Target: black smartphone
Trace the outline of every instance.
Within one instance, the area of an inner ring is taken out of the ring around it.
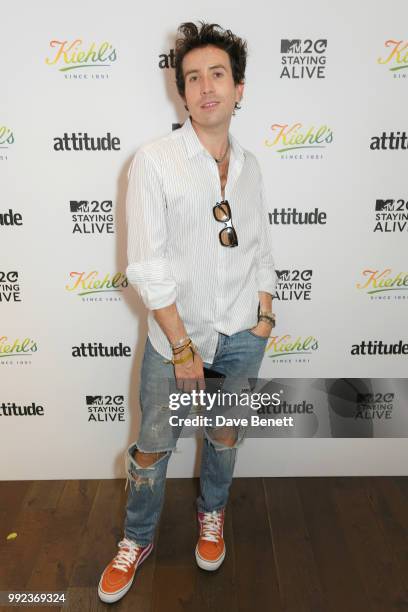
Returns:
[[[224,379],[225,377],[225,375],[215,370],[210,369],[204,366],[203,369],[204,374],[204,378],[209,378]]]

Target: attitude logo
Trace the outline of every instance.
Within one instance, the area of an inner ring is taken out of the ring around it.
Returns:
[[[159,54],[159,58],[158,67],[161,69],[170,69],[170,68],[174,69],[175,67],[175,51],[172,47],[172,49],[170,49],[169,53],[165,53]]]
[[[100,201],[76,200],[70,200],[70,209],[73,227],[72,233],[91,235],[98,234],[114,234],[114,221],[112,211],[113,205],[111,200]]]
[[[51,40],[49,44],[51,48],[51,54],[45,60],[46,64],[55,68],[59,71],[63,73],[66,79],[74,79],[78,80],[97,79],[103,80],[109,77],[108,71],[117,59],[117,50],[107,41],[98,44],[94,42],[87,44],[80,38],[71,41]]]
[[[312,281],[311,283],[312,274],[312,270],[278,270],[276,271],[278,279],[276,292],[273,297],[281,301],[300,301],[298,300],[310,301],[311,297]]]
[[[394,405],[395,394],[391,392],[387,393],[365,393],[363,394],[359,393],[357,397],[357,405],[355,419],[386,420],[392,419],[393,403]]]
[[[17,271],[9,271],[5,272],[0,270],[0,303],[15,302],[21,302],[21,295],[19,281],[19,276]]]
[[[318,341],[314,336],[309,336],[304,339],[299,336],[294,340],[292,338],[289,334],[281,336],[272,336],[270,337],[265,350],[267,357],[274,359],[274,362],[283,363],[306,363],[310,362],[310,357],[318,348]]]
[[[376,221],[373,232],[395,233],[408,231],[408,202],[403,199],[396,200],[392,199],[377,199],[375,205],[375,219]]]
[[[20,366],[27,365],[31,365],[31,358],[38,350],[37,341],[27,337],[23,340],[19,338],[11,339],[7,336],[0,336],[0,365],[16,365]]]
[[[44,416],[44,407],[33,402],[28,405],[19,405],[14,402],[7,402],[9,403],[2,402],[0,405],[0,417],[24,416]]]
[[[399,41],[390,39],[384,42],[386,49],[383,56],[377,59],[378,64],[387,65],[388,69],[392,72],[394,78],[406,78],[407,76],[406,69],[408,69],[408,41],[399,40]]]
[[[121,342],[114,346],[108,346],[104,345],[100,342],[90,342],[86,343],[82,342],[80,345],[72,347],[72,357],[93,357],[91,358],[100,357],[131,357],[131,348],[125,345]]]
[[[307,129],[303,124],[298,122],[291,125],[287,124],[274,124],[270,127],[273,134],[273,139],[265,139],[264,144],[269,148],[280,154],[280,159],[294,159],[298,160],[307,159],[322,159],[323,157],[321,150],[327,148],[327,146],[333,142],[333,132],[326,124],[319,127],[311,126]],[[292,153],[296,150],[307,150],[313,150],[313,153]]]
[[[280,78],[299,79],[312,79],[314,78],[321,79],[325,78],[327,39],[319,39],[314,41],[309,39],[302,40],[300,39],[281,39],[281,62],[282,68]]]
[[[15,226],[13,225],[19,226],[23,225],[22,219],[22,215],[20,213],[16,213],[11,209],[10,209],[5,213],[0,212],[0,226]]]
[[[290,403],[285,400],[283,400],[280,404],[276,405],[269,404],[269,405],[261,407],[255,411],[261,415],[267,414],[277,416],[284,416],[292,414],[314,414],[314,407],[313,403],[304,400],[298,403]]]
[[[403,299],[407,299],[408,283],[408,272],[399,272],[395,275],[389,267],[381,271],[379,270],[367,269],[363,270],[361,274],[365,280],[356,284],[356,288],[370,295],[371,299],[380,299],[384,300],[395,299],[399,300]]]
[[[398,131],[395,134],[393,130],[388,135],[384,130],[380,136],[375,136],[371,137],[370,150],[408,150],[408,142],[407,135],[405,131],[402,132]]]
[[[98,271],[94,270],[90,272],[70,272],[71,283],[67,284],[64,288],[69,292],[74,293],[82,298],[82,301],[121,301],[120,296],[114,297],[86,297],[92,294],[105,293],[121,293],[128,285],[128,280],[125,274],[118,272],[112,275],[108,273],[102,278],[99,275]]]
[[[86,395],[86,404],[88,415],[88,422],[101,422],[105,423],[118,422],[125,422],[125,414],[124,395],[118,395],[114,396],[108,395]]]
[[[8,154],[7,156],[8,151],[15,141],[14,134],[12,130],[3,124],[0,128],[0,161],[8,161]]]
[[[363,340],[358,344],[353,344],[351,350],[351,355],[371,356],[374,355],[408,355],[408,343],[404,343],[401,339],[396,343],[385,343],[381,340]]]
[[[105,137],[91,137],[86,133],[79,132],[78,134],[74,133],[68,134],[69,133],[64,133],[63,137],[53,137],[54,142],[53,147],[55,151],[120,151],[120,139],[117,137],[113,137],[109,131]]]
[[[268,213],[269,221],[271,225],[281,225],[279,224],[288,225],[326,225],[327,213],[315,208],[314,211],[299,211],[295,208],[288,207],[279,209],[275,208],[273,211]]]

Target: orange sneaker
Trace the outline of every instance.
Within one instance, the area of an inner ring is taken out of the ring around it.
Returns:
[[[106,603],[112,603],[117,601],[127,593],[133,582],[137,567],[148,557],[153,548],[153,543],[143,547],[126,537],[118,543],[119,551],[112,561],[106,567],[101,576],[98,587],[98,594],[101,600]]]
[[[225,543],[223,537],[224,509],[210,512],[198,512],[198,520],[200,528],[200,532],[198,542],[196,546],[195,553],[197,563],[200,568],[211,571],[217,569],[222,563],[225,557],[226,551]]]

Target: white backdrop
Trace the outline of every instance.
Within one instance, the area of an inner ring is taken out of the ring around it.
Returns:
[[[282,276],[278,299],[273,300],[279,326],[265,353],[260,375],[288,379],[362,378],[373,395],[372,404],[382,406],[384,390],[393,391],[393,427],[383,428],[378,413],[370,419],[371,434],[359,434],[351,419],[340,437],[330,428],[280,439],[246,440],[240,451],[235,474],[255,476],[367,474],[405,474],[408,457],[406,395],[396,380],[407,376],[407,355],[354,354],[363,341],[407,345],[406,302],[408,191],[405,148],[371,149],[374,137],[405,132],[408,64],[408,7],[405,1],[360,3],[293,0],[286,4],[255,1],[240,8],[236,2],[159,2],[143,5],[128,1],[95,4],[72,1],[65,11],[49,0],[34,4],[20,1],[3,5],[4,20],[1,37],[0,156],[1,197],[0,208],[0,479],[97,478],[124,476],[124,450],[137,436],[139,424],[138,390],[140,361],[146,335],[146,312],[132,287],[83,295],[72,286],[79,273],[102,281],[126,270],[125,198],[129,163],[138,146],[165,134],[187,117],[176,90],[170,55],[177,26],[184,21],[207,20],[231,29],[248,41],[249,53],[243,107],[232,120],[231,131],[260,160],[268,194],[275,263]],[[55,151],[54,141],[66,133],[102,137],[109,133],[120,140],[119,151]],[[197,475],[199,444],[193,439],[181,439],[169,466],[168,476]],[[298,134],[332,133],[324,148],[285,149],[284,140],[276,140],[281,125],[296,129]],[[129,347],[130,356],[105,357],[73,356],[82,343]],[[319,211],[326,223],[301,225],[277,223],[283,212],[295,208],[299,212]],[[387,287],[365,286],[370,275],[395,280]],[[72,61],[72,52],[85,52],[75,58],[86,64],[86,52],[100,58],[83,67]],[[300,385],[299,399],[310,400],[311,383]],[[300,347],[309,336],[314,349],[290,349],[291,342]],[[66,56],[58,54],[58,43],[65,43]],[[311,71],[299,78],[302,64]],[[398,52],[385,62],[399,40]],[[312,66],[322,66],[318,79]]]

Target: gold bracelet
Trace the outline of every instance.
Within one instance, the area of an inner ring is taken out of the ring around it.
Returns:
[[[186,348],[189,348],[191,352],[186,356],[179,359],[174,359],[174,357],[170,360],[165,360],[165,363],[171,363],[174,365],[178,365],[186,362],[193,358],[194,361],[194,354],[198,352],[197,348],[191,340]],[[184,351],[178,351],[177,355]]]
[[[176,359],[173,358],[172,361],[173,365],[177,365],[182,364],[190,360],[191,359],[193,359],[194,352],[191,350],[190,354],[186,355],[186,356],[176,360]]]
[[[169,360],[164,360],[164,363],[169,364],[174,364],[172,365],[180,364],[184,363],[192,358],[192,354],[190,354],[185,357],[177,360],[173,358]]]

